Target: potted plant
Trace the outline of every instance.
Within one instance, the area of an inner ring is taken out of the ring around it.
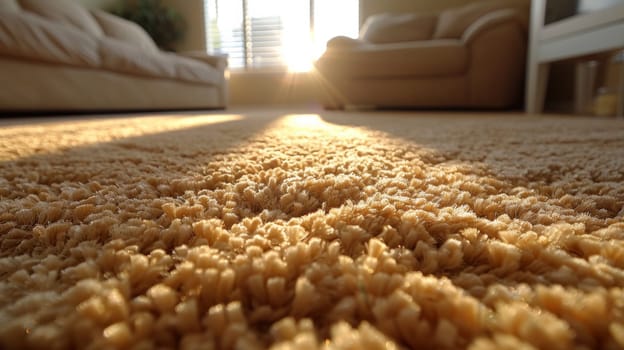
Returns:
[[[149,34],[157,45],[162,49],[168,51],[174,51],[174,45],[183,37],[185,30],[185,22],[178,12],[163,5],[160,0],[139,0],[130,2],[122,2],[120,6],[113,13],[138,24]]]

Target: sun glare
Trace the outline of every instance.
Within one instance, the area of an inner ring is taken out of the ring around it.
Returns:
[[[294,114],[290,115],[287,115],[286,118],[287,123],[294,126],[303,128],[307,129],[324,127],[323,126],[325,123],[318,114]]]
[[[313,62],[321,56],[325,50],[327,41],[338,35],[356,37],[359,24],[358,0],[327,1],[317,0],[314,4],[314,31],[310,33],[309,28],[302,27],[301,23],[297,23],[294,19],[301,18],[301,7],[292,5],[287,8],[288,13],[285,17],[284,43],[282,49],[286,64],[290,72],[306,72],[312,70]],[[288,2],[294,5],[295,2]]]
[[[312,52],[312,45],[309,43],[299,43],[301,44],[285,45],[283,49],[286,62],[287,66],[289,72],[306,72],[311,70],[313,66],[313,62],[315,58]]]
[[[27,134],[35,138],[40,142],[46,142],[45,150],[39,150],[36,146],[25,152],[14,154],[0,154],[0,161],[14,160],[29,157],[35,154],[50,154],[58,152],[63,149],[82,147],[100,143],[130,141],[152,135],[165,134],[176,131],[240,121],[246,119],[245,115],[233,114],[202,114],[198,115],[176,114],[161,115],[157,114],[147,115],[141,116],[103,118],[99,116],[93,117],[84,116],[80,119],[70,120],[62,118],[39,122],[33,124],[27,120],[13,125],[7,125],[0,121],[0,140],[7,140],[10,144],[12,139]],[[49,138],[60,134],[72,134],[72,138],[64,138],[47,142]]]

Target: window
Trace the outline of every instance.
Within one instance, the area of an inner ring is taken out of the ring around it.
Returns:
[[[230,68],[249,69],[275,67],[287,67],[291,70],[304,71],[310,68],[313,61],[324,51],[326,42],[334,36],[343,35],[357,38],[359,23],[359,0],[205,0],[205,7],[207,35],[207,47],[210,52],[229,54]]]

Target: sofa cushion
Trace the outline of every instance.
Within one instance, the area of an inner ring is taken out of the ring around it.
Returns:
[[[461,7],[447,10],[442,12],[439,16],[436,28],[432,38],[437,39],[455,39],[460,38],[466,29],[480,17],[493,11],[508,8],[516,8],[523,9],[523,13],[527,13],[530,2],[526,0],[490,0],[486,1],[477,2]]]
[[[98,52],[98,45],[96,39],[91,36],[62,25],[22,11],[17,13],[5,12],[0,11],[0,56],[10,57],[60,64],[97,67],[100,63]]]
[[[102,29],[91,15],[87,9],[77,3],[70,0],[20,0],[22,8],[32,12],[43,17],[69,25],[79,29],[87,33],[98,37],[103,35]]]
[[[102,11],[96,10],[91,12],[107,37],[117,39],[134,45],[146,51],[155,52],[159,50],[157,46],[150,36],[145,31],[145,30],[135,23]]]
[[[118,40],[105,37],[98,38],[30,13],[23,11],[17,13],[0,11],[0,57],[8,57],[17,59],[89,69],[103,69],[109,71],[157,79],[166,79],[205,84],[218,85],[222,83],[222,72],[211,65],[195,59],[187,58],[174,54],[155,52],[148,52],[131,44]]]
[[[104,37],[99,40],[100,49],[99,50],[103,68],[112,71],[139,76],[155,78],[180,80],[189,82],[207,84],[221,84],[222,73],[210,65],[191,58],[187,58],[174,54],[162,52],[156,52],[150,53],[124,42]]]
[[[420,13],[397,14],[385,13],[371,16],[366,20],[360,33],[360,39],[373,43],[384,43],[427,40],[431,38],[437,21],[437,15],[433,14]]]
[[[430,77],[453,76],[465,74],[468,66],[468,49],[457,40],[437,40],[433,41],[410,42],[387,44],[366,44],[352,48],[334,49],[328,49],[318,62],[317,66],[322,73],[364,79],[408,79],[416,77]]]
[[[20,7],[16,0],[0,0],[0,11],[16,12],[20,10]]]

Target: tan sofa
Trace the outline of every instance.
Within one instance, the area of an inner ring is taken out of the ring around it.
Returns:
[[[521,0],[496,0],[475,2],[465,6],[436,13],[381,14],[372,16],[365,21],[358,39],[339,37],[329,41],[327,50],[316,63],[316,68],[325,88],[325,107],[340,108],[347,106],[366,107],[445,107],[499,108],[513,106],[520,103],[523,89],[527,38],[527,25],[529,2]]]
[[[73,111],[128,110],[207,108],[225,108],[227,104],[227,61],[225,57],[209,56],[203,53],[175,54],[160,51],[151,39],[138,25],[101,11],[90,11],[70,0],[0,0],[0,75],[2,82],[0,93],[0,111]]]

